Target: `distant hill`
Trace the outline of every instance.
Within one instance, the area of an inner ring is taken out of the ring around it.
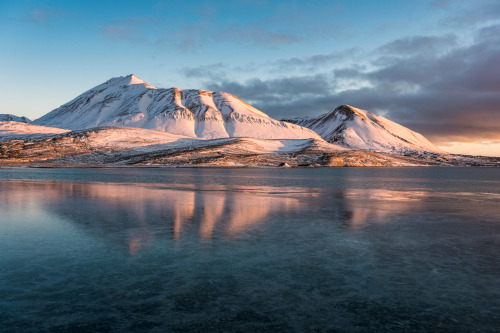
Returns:
[[[22,116],[17,116],[10,114],[0,114],[0,121],[12,121],[26,123],[32,123],[32,119],[31,121],[29,118]]]

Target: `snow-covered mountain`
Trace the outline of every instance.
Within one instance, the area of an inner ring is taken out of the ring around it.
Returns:
[[[37,125],[74,129],[85,129],[100,126],[124,126],[160,130],[187,136],[207,139],[231,137],[250,137],[262,139],[290,139],[321,138],[315,132],[303,127],[274,119],[229,93],[198,90],[186,90],[175,88],[165,89],[157,88],[146,83],[134,75],[113,78],[104,83],[93,88],[33,122]]]
[[[328,142],[359,149],[383,152],[427,152],[442,153],[444,152],[435,146],[422,135],[396,123],[376,114],[347,105],[341,105],[329,113],[315,117],[309,117],[289,119],[283,120],[309,128],[317,133]]]
[[[33,122],[28,118],[23,116],[17,116],[10,114],[0,114],[0,121],[12,121],[25,123],[29,123]]]

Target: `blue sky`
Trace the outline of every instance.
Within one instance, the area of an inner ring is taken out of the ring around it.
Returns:
[[[37,118],[109,78],[133,73],[154,86],[222,90],[235,94],[275,118],[322,114],[341,104],[350,104],[385,116],[423,134],[448,151],[500,156],[500,1],[423,0],[417,1],[232,1],[0,1],[0,61],[2,69],[0,112]]]

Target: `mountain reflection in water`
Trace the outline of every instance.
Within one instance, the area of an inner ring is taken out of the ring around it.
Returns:
[[[212,185],[181,185],[73,182],[42,181],[1,181],[0,186],[0,200],[7,204],[7,209],[13,212],[31,210],[35,207],[65,218],[97,236],[104,237],[108,234],[114,234],[112,240],[119,239],[122,244],[127,244],[131,255],[153,243],[160,233],[167,231],[173,240],[179,241],[183,234],[196,235],[200,241],[210,241],[214,234],[227,238],[233,238],[264,223],[272,214],[283,220],[292,214],[310,211],[313,215],[328,206],[328,217],[341,222],[351,229],[358,229],[370,224],[380,224],[388,221],[400,212],[423,212],[432,210],[432,203],[439,202],[439,195],[424,191],[395,191],[380,189],[341,189],[334,191],[317,188],[288,187]],[[480,213],[481,207],[477,201],[472,210],[470,205],[462,206],[463,213],[475,215]],[[467,193],[455,193],[457,200],[455,209],[459,210],[463,201],[467,201]]]
[[[306,207],[313,209],[321,198],[317,189],[311,189],[284,187],[244,186],[226,186],[208,185],[195,187],[189,185],[169,186],[141,184],[55,182],[4,181],[0,183],[0,200],[7,202],[9,209],[26,211],[26,205],[35,206],[82,226],[89,232],[100,237],[115,234],[111,239],[127,244],[131,255],[153,243],[161,232],[168,231],[175,241],[179,241],[184,233],[197,234],[201,241],[209,241],[215,232],[223,237],[232,238],[263,223],[269,215],[276,214],[282,219],[293,212]],[[383,218],[385,214],[375,210],[349,205],[349,201],[342,192],[332,204],[337,207],[341,215],[352,227],[361,227],[368,218]],[[117,239],[116,232],[121,236]]]
[[[168,230],[172,238],[178,242],[184,233],[197,233],[201,241],[209,241],[216,230],[227,238],[236,237],[247,230],[254,228],[271,214],[288,214],[300,205],[300,200],[311,195],[285,188],[257,187],[204,186],[196,188],[191,186],[168,186],[141,184],[54,182],[5,181],[0,183],[0,200],[7,203],[11,211],[26,210],[26,205],[39,207],[44,210],[55,214],[84,227],[87,231],[102,237],[112,233],[120,233],[121,237],[120,241],[126,244],[132,254],[155,241],[158,232]]]
[[[485,170],[483,176],[462,177],[466,169],[445,170],[453,177],[445,178],[440,169],[244,170],[120,170],[23,169],[1,171],[26,180],[0,180],[0,331],[240,331],[498,331],[498,277],[500,269],[498,260],[500,197],[497,170]],[[57,180],[27,180],[30,176]]]

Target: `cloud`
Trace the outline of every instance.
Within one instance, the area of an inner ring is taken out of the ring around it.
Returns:
[[[302,37],[289,33],[284,33],[272,28],[258,26],[253,24],[239,25],[230,24],[224,25],[214,25],[209,18],[213,13],[207,12],[205,16],[200,15],[202,19],[188,23],[155,21],[149,18],[123,19],[104,24],[101,31],[104,36],[111,39],[146,43],[155,48],[174,47],[183,52],[194,53],[201,51],[206,47],[220,47],[223,43],[240,44],[248,44],[259,47],[276,48],[285,45],[299,42]]]
[[[259,63],[254,62],[242,65],[234,66],[230,66],[221,62],[213,64],[189,67],[185,67],[180,71],[186,78],[193,79],[193,78],[205,80],[207,84],[219,83],[222,85],[231,83],[228,79],[230,72],[233,77],[240,76],[246,76],[260,72],[272,75],[273,77],[280,76],[285,72],[289,78],[292,72],[295,72],[294,78],[309,78],[315,73],[329,71],[330,65],[334,65],[342,61],[350,59],[360,54],[360,50],[356,48],[350,48],[343,51],[337,51],[326,54],[322,54],[305,57],[298,57],[284,58],[276,60]],[[358,65],[358,69],[352,68],[343,69],[338,71],[338,76],[347,71],[355,71],[363,67]],[[232,82],[237,84],[237,81]]]
[[[49,25],[53,19],[58,18],[64,17],[69,15],[67,12],[59,9],[47,7],[37,7],[27,14],[26,20],[31,23]]]
[[[351,99],[357,97],[359,103],[371,110],[387,110],[391,118],[438,141],[452,140],[457,141],[495,139],[500,138],[500,83],[498,79],[500,75],[500,44],[493,42],[488,33],[496,29],[496,27],[489,27],[488,29],[480,31],[475,43],[467,47],[457,48],[443,54],[421,56],[416,50],[415,55],[405,58],[395,58],[392,63],[386,65],[382,68],[364,74],[372,84],[372,88],[361,91],[347,91],[337,96],[343,99]],[[493,34],[493,38],[498,38]]]
[[[192,78],[213,80],[214,81],[224,79],[227,77],[225,70],[225,67],[223,63],[212,64],[208,65],[192,67],[184,67],[182,70],[183,75],[187,78]]]
[[[132,42],[148,40],[152,48],[170,48],[174,47],[185,52],[200,52],[206,49],[217,47],[224,48],[231,44],[233,48],[241,45],[250,46],[260,49],[274,49],[302,42],[308,43],[313,40],[330,38],[332,29],[331,15],[338,14],[339,6],[321,2],[308,4],[282,1],[273,2],[265,1],[261,3],[254,1],[221,2],[217,1],[196,3],[159,1],[154,5],[156,12],[150,15],[155,18],[146,29],[132,21],[132,27],[120,22],[108,22],[103,25],[102,33],[107,37],[116,40],[126,40]],[[337,22],[335,29],[336,37],[340,36],[343,29]],[[336,54],[326,55],[330,58]],[[323,14],[320,18],[318,12]],[[242,16],[242,12],[248,14]]]
[[[135,18],[126,18],[109,22],[102,25],[101,32],[104,37],[117,41],[124,41],[143,44],[155,49],[159,49],[167,47],[174,47],[182,51],[189,52],[197,50],[202,46],[204,38],[200,37],[204,34],[205,39],[208,37],[206,24],[202,23],[192,24],[177,26],[172,22],[172,26],[161,21],[148,17],[139,17]]]
[[[126,18],[118,20],[113,21],[103,26],[101,30],[104,36],[111,39],[116,40],[123,40],[133,42],[148,42],[149,40],[144,30],[144,26],[152,22],[152,19],[148,17],[144,17],[142,18]]]
[[[498,21],[500,18],[500,2],[496,0],[483,0],[478,2],[473,1],[467,2],[468,1],[460,2],[455,1],[448,3],[446,7],[455,9],[455,14],[444,19],[442,23],[446,25],[457,26],[463,27],[466,23],[467,27],[472,27],[477,24],[491,24],[494,20]]]
[[[376,111],[387,110],[391,118],[438,141],[455,140],[455,141],[495,139],[500,138],[500,83],[498,79],[500,75],[500,45],[492,40],[499,37],[491,33],[499,27],[492,26],[479,31],[475,43],[466,47],[456,48],[444,53],[421,55],[418,50],[404,58],[393,58],[393,63],[387,63],[382,68],[363,74],[372,84],[371,89],[346,91],[337,96],[343,99],[352,99],[357,97],[358,102],[370,110]]]
[[[435,9],[444,9],[448,8],[451,4],[451,0],[436,0],[432,2],[431,7]]]
[[[476,34],[476,40],[480,42],[500,42],[500,24],[496,25],[493,25],[481,28]]]
[[[349,48],[349,49],[340,51],[336,51],[326,54],[320,54],[307,57],[296,57],[281,59],[274,61],[267,65],[274,67],[274,70],[270,72],[286,71],[295,70],[299,69],[311,71],[316,69],[321,66],[327,66],[343,60],[350,59],[355,56],[359,54],[360,50],[356,48]]]
[[[257,26],[250,25],[240,28],[234,27],[226,29],[217,35],[216,40],[224,42],[248,42],[254,45],[272,47],[299,42],[302,38],[297,35],[287,33],[277,32]]]
[[[500,139],[500,63],[500,25],[491,25],[477,30],[471,44],[459,45],[455,35],[431,36],[407,36],[382,45],[374,50],[371,66],[324,67],[337,55],[329,54],[300,58],[285,59],[280,62],[283,67],[310,66],[320,71],[316,74],[302,76],[291,74],[285,77],[267,79],[253,78],[241,82],[213,76],[207,84],[210,89],[230,92],[252,103],[263,111],[277,118],[304,115],[317,115],[331,110],[341,104],[350,104],[383,115],[428,137],[435,142],[495,140]]]
[[[450,49],[457,46],[457,38],[454,34],[449,34],[444,36],[410,36],[394,40],[379,47],[377,50],[378,51],[384,54],[389,54],[393,56],[404,56],[413,55],[417,53],[423,54],[428,53],[434,54],[438,52],[445,52]]]
[[[162,40],[157,43],[163,45],[171,43],[180,50],[184,52],[197,52],[210,43],[212,39],[211,27],[207,22],[203,21],[202,22],[190,24],[173,30],[167,29],[162,39]]]
[[[229,92],[249,101],[254,101],[258,104],[279,104],[285,101],[295,101],[312,96],[323,95],[328,94],[328,80],[326,76],[319,74],[319,75],[279,78],[280,79],[262,80],[257,78],[249,80],[243,83],[239,83],[235,81],[231,81],[223,80],[218,83],[214,82],[208,84],[208,89],[216,91],[224,91]]]

